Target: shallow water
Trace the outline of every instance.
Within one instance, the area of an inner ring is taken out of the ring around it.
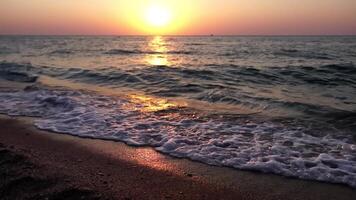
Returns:
[[[13,81],[33,83],[37,85],[22,91],[0,91],[0,113],[42,117],[36,123],[37,128],[80,136],[123,141],[131,145],[146,145],[173,156],[184,157],[214,165],[228,166],[240,169],[255,170],[308,179],[342,183],[356,187],[356,65],[356,37],[85,37],[1,36],[0,41],[0,78]],[[42,77],[49,77],[58,81],[67,81],[87,85],[82,90],[48,87]],[[121,95],[107,95],[103,93],[90,91],[91,86],[100,87],[110,91],[131,91]]]

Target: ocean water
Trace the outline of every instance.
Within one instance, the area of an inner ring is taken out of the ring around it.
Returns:
[[[305,179],[347,184],[352,187],[356,186],[356,37],[174,37],[146,37],[22,36],[0,36],[0,79],[31,84],[23,90],[8,89],[4,81],[0,87],[0,113],[15,116],[26,116],[39,117],[34,124],[40,129],[83,137],[122,141],[130,145],[152,147],[158,151],[172,156],[186,158],[213,165],[258,171]]]

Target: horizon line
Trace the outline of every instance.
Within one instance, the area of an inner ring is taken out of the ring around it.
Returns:
[[[123,34],[0,34],[0,36],[51,36],[55,37],[66,36],[88,37],[92,36],[101,37],[152,37],[156,36],[169,37],[324,37],[338,37],[347,36],[351,37],[356,36],[356,34],[175,34]]]

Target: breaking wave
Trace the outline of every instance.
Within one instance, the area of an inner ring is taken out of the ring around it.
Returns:
[[[177,157],[187,158],[209,164],[278,174],[291,177],[347,184],[356,188],[356,146],[349,137],[342,135],[335,136],[327,128],[318,136],[318,130],[310,129],[309,125],[300,123],[286,124],[281,121],[260,120],[248,116],[236,118],[221,118],[204,116],[189,109],[177,108],[154,112],[142,112],[144,104],[136,104],[125,98],[116,98],[85,92],[66,90],[53,90],[30,87],[23,91],[13,92],[0,92],[0,112],[13,116],[31,116],[40,117],[34,124],[40,129],[84,137],[121,141],[130,145],[141,146],[152,146],[158,151]]]

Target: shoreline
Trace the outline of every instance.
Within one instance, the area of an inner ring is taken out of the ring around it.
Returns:
[[[356,190],[348,186],[295,179],[275,175],[244,171],[223,167],[216,167],[184,159],[175,158],[159,153],[148,147],[131,147],[119,142],[80,138],[72,136],[47,132],[36,129],[32,124],[32,120],[27,118],[17,118],[0,115],[0,147],[7,157],[11,155],[25,158],[14,165],[10,163],[7,169],[12,168],[19,174],[25,174],[21,167],[26,167],[27,163],[32,163],[34,173],[31,173],[31,177],[48,177],[55,180],[57,185],[53,187],[54,192],[50,190],[37,189],[49,199],[58,194],[58,187],[75,189],[73,195],[83,195],[89,199],[220,199],[342,199],[356,199]],[[0,183],[0,192],[13,183],[10,179],[9,183]],[[3,165],[8,162],[0,160],[1,173],[5,174]],[[29,191],[27,195],[38,195],[36,191]],[[8,199],[12,199],[14,194],[10,193]],[[16,185],[12,190],[16,190]]]

